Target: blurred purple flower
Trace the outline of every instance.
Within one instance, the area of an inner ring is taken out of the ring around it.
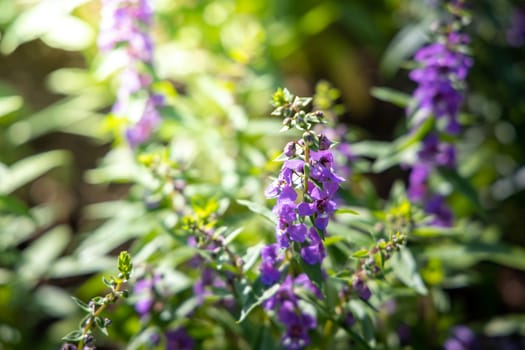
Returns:
[[[411,200],[418,201],[422,200],[426,196],[428,187],[427,183],[431,168],[423,164],[418,164],[413,167],[410,173],[409,181],[408,196]]]
[[[194,339],[190,337],[186,330],[183,328],[176,328],[178,329],[167,331],[166,334],[166,350],[190,350],[194,349],[195,345]]]
[[[277,244],[272,244],[266,246],[262,248],[261,254],[262,258],[262,262],[259,268],[261,275],[261,280],[264,284],[268,286],[272,285],[280,280],[281,274],[279,270],[277,264],[283,259],[279,254],[279,248]]]
[[[431,224],[435,226],[444,227],[451,227],[453,223],[453,215],[451,210],[447,207],[443,196],[438,195],[434,195],[428,199],[426,203],[424,208],[426,213],[431,214],[433,217]]]
[[[443,346],[444,350],[480,350],[480,345],[474,332],[468,327],[463,325],[459,325],[452,328],[451,332],[451,336],[446,340]]]
[[[352,285],[354,290],[358,295],[360,298],[366,301],[370,299],[372,293],[371,292],[367,285],[364,283],[363,279],[357,276],[355,276]]]
[[[511,46],[518,47],[522,46],[525,42],[525,6],[515,10],[511,18],[510,25],[507,31],[507,41]]]
[[[137,313],[142,317],[147,316],[152,310],[153,305],[155,301],[156,292],[155,291],[155,284],[159,282],[161,278],[161,275],[156,275],[152,277],[146,277],[137,281],[133,288],[133,294],[137,296],[137,300],[134,307]]]
[[[153,53],[151,39],[148,33],[148,28],[151,23],[151,19],[153,14],[149,0],[103,0],[102,6],[100,32],[98,40],[98,45],[101,51],[108,51],[114,49],[119,45],[125,45],[129,55],[141,61],[147,62],[151,62]]]
[[[193,290],[199,304],[203,303],[205,297],[213,293],[208,288],[217,288],[222,289],[226,287],[225,283],[219,276],[215,271],[209,268],[205,267],[202,271],[200,278],[196,281],[193,287]]]
[[[469,43],[469,37],[465,34],[453,30],[445,33],[442,41],[435,42],[421,48],[415,53],[414,58],[420,66],[409,73],[410,78],[418,84],[413,94],[413,103],[406,112],[412,118],[413,132],[419,129],[422,122],[430,117],[436,119],[435,125],[445,124],[444,134],[457,135],[460,131],[458,120],[459,111],[464,99],[464,95],[462,87],[470,69],[473,64],[472,58],[465,54],[463,47]],[[444,226],[450,226],[454,223],[450,209],[446,207],[445,202],[432,194],[428,186],[428,179],[436,167],[442,166],[452,168],[456,167],[456,151],[453,145],[442,139],[441,133],[436,126],[434,131],[429,132],[424,138],[409,177],[408,196],[411,200],[422,204],[426,212],[434,216],[433,225]],[[452,1],[449,5],[461,8],[464,2]],[[437,121],[442,119],[443,123]]]
[[[144,67],[152,65],[153,57],[153,44],[149,33],[152,20],[153,12],[149,0],[103,0],[102,4],[100,32],[98,39],[98,44],[101,51],[108,51],[120,48],[125,50],[128,61],[120,76],[120,87],[117,94],[117,100],[113,106],[112,113],[130,118],[129,106],[134,94],[145,91],[148,97],[140,114],[136,120],[130,120],[131,126],[127,128],[125,135],[129,144],[134,147],[146,142],[157,127],[161,120],[158,108],[163,102],[161,97],[151,92],[152,76]]]
[[[456,134],[460,131],[457,121],[457,116],[464,97],[462,91],[456,87],[457,83],[464,80],[473,62],[471,58],[458,50],[456,46],[467,44],[470,39],[464,34],[452,32],[447,35],[445,43],[438,42],[430,44],[417,51],[414,58],[421,66],[415,69],[409,74],[410,78],[418,84],[413,96],[416,104],[408,111],[411,115],[415,109],[421,112],[424,119],[432,116],[436,118],[447,118],[447,131],[452,134]]]

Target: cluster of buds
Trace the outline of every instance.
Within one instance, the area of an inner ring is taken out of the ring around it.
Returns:
[[[373,248],[369,250],[366,258],[362,260],[361,265],[363,270],[369,275],[375,275],[379,274],[381,270],[381,266],[391,257],[393,253],[399,251],[402,245],[404,245],[406,241],[406,236],[398,232],[391,236],[393,237],[388,242],[383,239],[378,240],[377,244]]]

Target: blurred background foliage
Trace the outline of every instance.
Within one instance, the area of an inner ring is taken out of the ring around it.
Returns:
[[[374,143],[356,145],[356,154],[364,157],[350,183],[362,196],[349,197],[350,203],[378,209],[391,190],[394,180],[408,175],[399,166],[374,168],[370,155],[405,133],[404,109],[373,97],[370,90],[379,85],[410,94],[415,86],[406,78],[412,53],[428,40],[428,28],[432,21],[431,0],[348,1],[279,0],[155,0],[155,64],[162,82],[158,87],[168,98],[170,107],[160,136],[176,156],[176,162],[187,171],[195,194],[220,198],[228,213],[225,224],[245,228],[239,240],[246,246],[259,242],[265,236],[257,231],[266,224],[254,221],[234,199],[246,198],[264,205],[263,189],[269,175],[278,171],[278,164],[267,161],[278,154],[285,140],[277,134],[279,121],[266,118],[273,89],[285,85],[297,95],[311,95],[318,80],[328,80],[341,92],[338,102],[345,108],[340,120],[349,126],[347,138],[352,141],[367,139]],[[154,198],[156,182],[137,169],[129,150],[111,146],[112,134],[119,122],[105,117],[112,105],[122,62],[117,55],[103,58],[96,48],[100,2],[84,0],[0,0],[0,349],[55,349],[78,315],[70,294],[87,299],[101,291],[100,273],[113,269],[112,255],[131,244],[133,238],[154,233],[159,225],[136,200]],[[524,333],[523,318],[515,315],[525,312],[525,264],[523,248],[525,241],[521,226],[525,205],[525,100],[521,97],[525,81],[524,47],[509,46],[506,36],[515,7],[524,5],[518,1],[472,1],[471,48],[475,63],[469,78],[470,90],[461,120],[465,126],[461,144],[459,173],[476,187],[483,214],[463,194],[454,192],[450,202],[458,215],[466,219],[461,232],[448,246],[418,252],[425,283],[440,285],[445,292],[428,297],[442,300],[443,328],[457,322],[471,322],[496,335]],[[131,335],[138,325],[126,322],[112,337]],[[468,275],[458,273],[446,284],[442,277],[475,266]],[[150,192],[133,188],[129,191],[131,182],[143,183]],[[418,320],[407,316],[403,322],[415,324]],[[481,220],[481,226],[468,223],[473,218]],[[494,315],[510,316],[492,320]],[[138,260],[149,258],[146,252]]]

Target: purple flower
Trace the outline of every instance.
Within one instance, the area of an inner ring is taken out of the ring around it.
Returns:
[[[433,216],[432,225],[442,227],[451,227],[453,223],[453,215],[451,210],[445,205],[444,197],[439,195],[435,195],[429,198],[425,206],[425,212]]]
[[[426,196],[427,192],[427,184],[428,178],[430,174],[430,168],[426,165],[417,165],[412,168],[410,175],[409,182],[408,197],[411,199],[416,201],[421,200]]]
[[[371,290],[367,287],[362,278],[355,276],[357,277],[354,277],[352,286],[359,296],[362,299],[366,301],[370,299],[371,295]]]
[[[296,304],[298,300],[293,290],[294,284],[293,286],[293,281],[292,276],[288,275],[280,286],[277,292],[271,297],[264,302],[263,305],[265,309],[270,310],[278,308],[286,301],[289,301]]]
[[[296,142],[294,141],[290,141],[292,142],[287,143],[284,149],[284,155],[288,157],[292,157],[295,156],[296,150]]]
[[[143,114],[140,120],[134,125],[126,130],[126,137],[130,145],[134,147],[147,141],[153,132],[160,123],[161,121],[161,116],[157,110],[155,105],[150,98],[146,104]]]
[[[348,328],[352,327],[355,323],[356,321],[354,315],[353,316],[352,312],[348,311],[344,317],[343,322],[344,326],[345,326]]]
[[[279,255],[279,248],[276,243],[263,247],[261,253],[263,261],[259,267],[259,270],[261,274],[261,280],[264,284],[268,286],[272,285],[280,280],[281,273],[276,265],[283,259]]]
[[[141,317],[145,317],[150,313],[155,302],[155,293],[154,289],[156,283],[160,282],[161,276],[156,274],[154,277],[149,277],[138,280],[135,284],[133,288],[133,294],[138,296],[137,300],[134,307],[136,311]]]
[[[322,243],[315,243],[315,242],[310,245],[302,248],[301,249],[301,256],[306,263],[312,265],[318,264],[321,263],[324,258],[326,254],[325,253],[324,247]]]
[[[305,225],[303,224],[293,224],[295,225],[291,225],[288,229],[288,234],[291,240],[301,243],[305,241],[306,237],[307,229]]]
[[[261,253],[261,254],[263,261],[271,262],[273,263],[279,260],[281,260],[279,257],[279,249],[277,245],[275,244],[271,244],[262,248]]]
[[[166,350],[190,350],[194,349],[195,344],[194,339],[189,336],[187,332],[184,328],[177,328],[177,329],[166,332]]]
[[[261,279],[262,283],[268,286],[272,285],[280,280],[281,274],[279,270],[272,264],[268,262],[264,262],[260,264],[259,270],[261,274]]]
[[[281,307],[278,314],[280,321],[286,326],[286,331],[281,340],[281,343],[285,349],[294,350],[302,349],[306,346],[310,344],[310,339],[308,333],[309,330],[314,328],[317,326],[315,318],[306,313],[301,313],[297,307],[292,303],[286,300]]]

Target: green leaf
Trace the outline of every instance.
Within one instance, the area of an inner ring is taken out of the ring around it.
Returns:
[[[45,108],[40,110],[32,115],[11,125],[7,131],[12,143],[16,145],[21,145],[35,138],[53,131],[67,131],[67,128],[79,122],[102,117],[96,111],[104,107],[108,104],[108,96],[101,91],[95,93],[85,93],[81,95],[63,99]]]
[[[280,284],[276,284],[269,288],[265,290],[260,280],[256,281],[253,286],[249,285],[246,280],[236,283],[236,288],[238,292],[242,299],[242,308],[238,323],[242,322],[255,308],[274,295],[280,288]]]
[[[245,254],[242,258],[244,262],[243,267],[243,272],[245,272],[251,269],[255,264],[259,258],[260,257],[260,253],[264,245],[264,244],[260,243],[256,245],[248,248]]]
[[[398,278],[406,285],[412,288],[422,295],[426,295],[428,291],[421,277],[418,272],[416,262],[412,254],[408,248],[404,247],[400,249],[400,251],[394,254],[391,259],[391,264],[393,271]]]
[[[404,61],[410,58],[414,52],[426,42],[427,38],[425,34],[426,29],[430,26],[424,22],[419,24],[406,26],[392,39],[383,56],[382,62],[380,64],[380,71],[387,76],[390,77],[394,75]]]
[[[52,278],[64,278],[86,274],[89,274],[112,269],[114,265],[114,259],[115,258],[95,255],[90,256],[79,257],[75,256],[65,256],[58,259],[48,267],[48,276]]]
[[[23,202],[12,196],[0,195],[0,213],[8,213],[26,217],[33,218],[28,207]]]
[[[390,142],[370,141],[363,141],[357,142],[352,144],[352,155],[358,156],[362,156],[376,158],[381,157],[388,154],[392,151],[392,145]]]
[[[340,209],[336,209],[335,214],[344,214],[359,215],[359,212],[351,209],[349,208],[338,208]]]
[[[427,135],[434,127],[435,123],[434,118],[428,118],[422,122],[417,128],[415,132],[411,132],[407,135],[395,141],[395,149],[399,152],[404,150],[423,140]]]
[[[394,153],[392,153],[388,155],[386,155],[380,158],[376,159],[372,166],[372,171],[376,173],[380,173],[396,165],[400,164],[403,158],[403,157],[402,153],[398,152]]]
[[[259,331],[253,342],[250,347],[250,349],[259,350],[275,349],[279,349],[279,345],[276,341],[275,337],[273,336],[269,326],[266,322],[262,327],[259,327]]]
[[[62,252],[69,242],[71,233],[68,226],[59,226],[43,234],[27,248],[23,251],[23,263],[20,267],[19,271],[19,275],[24,282],[34,283],[41,278],[49,273],[49,267]]]
[[[481,216],[487,216],[481,204],[478,193],[469,181],[455,170],[447,167],[439,167],[438,172],[447,180],[451,183],[455,190],[464,195],[471,203]]]
[[[414,228],[412,234],[415,236],[427,238],[440,237],[460,236],[463,232],[462,230],[455,228],[451,228],[431,226],[419,226]]]
[[[224,245],[228,245],[229,244],[241,233],[242,233],[243,229],[241,226],[240,228],[238,228],[232,232],[228,234],[228,235],[224,240]]]
[[[463,245],[458,245],[454,244],[437,247],[430,247],[421,253],[426,258],[437,258],[449,265],[459,268],[466,268],[480,261],[490,261],[513,268],[525,271],[525,249],[520,247],[494,243],[489,244],[485,243],[471,243]]]
[[[277,219],[271,210],[257,203],[251,201],[245,200],[240,200],[240,199],[236,202],[246,207],[251,211],[257,214],[261,215],[267,219],[273,224],[277,224]]]
[[[75,343],[81,340],[83,336],[82,332],[78,330],[76,330],[69,333],[61,339],[65,342]]]
[[[108,336],[108,333],[107,328],[105,324],[103,319],[100,317],[95,317],[94,319],[96,327],[105,335]]]
[[[68,152],[58,150],[54,150],[25,158],[13,164],[6,173],[0,173],[0,194],[9,194],[21,187],[34,180],[45,173],[54,168],[63,165],[70,160]]]
[[[375,348],[375,340],[374,336],[375,332],[375,329],[371,320],[366,310],[362,301],[354,300],[350,300],[349,306],[355,318],[359,321],[359,325],[362,331],[363,337],[351,330],[345,329],[358,343],[362,349],[370,349]]]
[[[46,314],[55,317],[63,318],[70,317],[78,311],[74,303],[71,299],[71,296],[62,288],[49,285],[40,286],[34,293],[33,297],[35,301],[42,310],[45,310]]]
[[[369,253],[368,249],[362,248],[364,249],[361,249],[352,254],[352,257],[359,258],[363,258],[368,256],[369,254]]]
[[[6,97],[0,97],[0,118],[9,114],[21,108],[23,104],[23,99],[19,96],[10,96]]]
[[[410,104],[411,98],[410,96],[406,94],[396,90],[384,87],[373,87],[371,90],[371,95],[379,100],[391,103],[400,107],[406,107]]]
[[[73,296],[70,297],[73,299],[73,300],[82,310],[91,314],[93,310],[87,304],[81,300]]]
[[[516,315],[507,315],[498,317],[493,319],[484,326],[484,332],[488,337],[508,336],[512,334],[518,334],[525,335],[525,315],[514,314]]]

